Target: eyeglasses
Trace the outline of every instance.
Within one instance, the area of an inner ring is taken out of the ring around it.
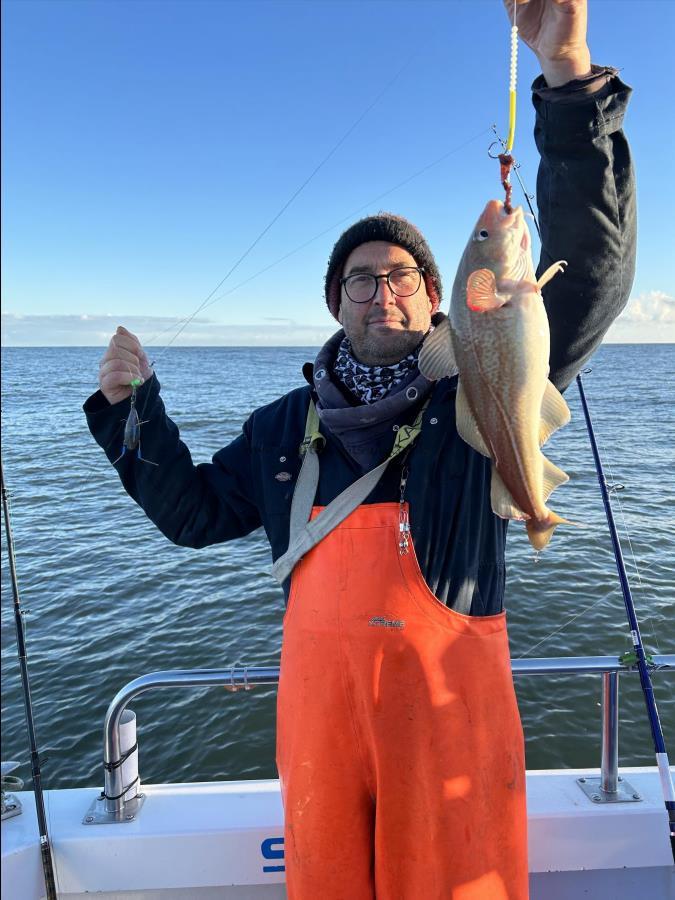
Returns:
[[[424,267],[407,267],[398,267],[386,274],[376,275],[365,273],[356,273],[340,279],[340,283],[344,288],[349,299],[356,303],[363,303],[368,302],[374,298],[377,292],[379,279],[385,279],[393,295],[401,297],[413,296],[420,288],[422,274],[425,270]]]

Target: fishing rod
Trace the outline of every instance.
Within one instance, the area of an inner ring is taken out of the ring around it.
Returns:
[[[633,657],[631,661],[638,669],[643,694],[647,709],[666,811],[668,816],[671,849],[675,863],[675,794],[665,742],[635,608],[629,584],[611,504],[608,488],[599,454],[594,431],[580,373],[576,379],[604,506],[633,645]],[[511,212],[511,191],[510,172],[514,170],[532,215],[537,232],[541,240],[541,232],[531,201],[532,197],[526,189],[518,171],[519,167],[512,155],[515,132],[516,106],[517,40],[518,30],[516,20],[518,3],[514,0],[511,35],[509,98],[509,127],[506,142],[498,136],[496,126],[492,126],[497,142],[502,145],[502,153],[495,155],[500,164],[500,179],[506,193],[504,208],[506,212]],[[491,152],[493,144],[488,150],[489,155],[495,158]]]
[[[47,900],[57,900],[54,869],[48,830],[41,779],[40,763],[35,732],[26,653],[25,633],[17,580],[8,496],[5,485],[2,461],[0,456],[0,478],[8,557],[14,602],[14,615],[23,694],[30,749],[31,769],[40,839],[40,850],[45,882]]]
[[[598,450],[590,414],[580,373],[576,378],[590,441],[612,543],[613,550],[632,638],[634,655],[634,664],[638,670],[649,719],[663,795],[669,822],[671,847],[675,863],[675,792],[662,728],[654,694],[651,678],[632,596],[613,514],[609,492]]]
[[[650,672],[642,640],[634,604],[629,584],[608,490],[580,373],[576,378],[587,428],[611,538],[614,555],[633,643],[634,663],[638,670],[649,719],[666,811],[668,816],[671,848],[675,863],[675,792],[662,728],[653,689]],[[531,196],[527,191],[518,171],[519,166],[517,162],[513,167],[531,212],[538,235],[541,239],[541,233],[538,221],[531,202]],[[498,136],[495,126],[493,130],[499,143],[506,149],[506,142]]]
[[[642,689],[647,709],[665,806],[668,815],[671,849],[675,863],[675,792],[662,728],[653,690],[652,682],[623,558],[606,481],[598,450],[589,410],[584,391],[581,374],[576,378],[587,428],[611,538],[614,555],[633,643],[634,663],[638,670]],[[518,172],[518,163],[514,168],[531,212],[537,232],[541,238],[540,228],[531,203],[531,197],[528,193]],[[505,142],[497,136],[498,141],[504,146]]]

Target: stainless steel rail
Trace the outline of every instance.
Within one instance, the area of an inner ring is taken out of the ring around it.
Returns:
[[[131,700],[148,690],[156,688],[218,686],[232,691],[249,690],[255,687],[278,685],[279,667],[235,667],[223,669],[175,670],[147,674],[131,681],[120,690],[109,705],[104,722],[104,749],[105,809],[111,821],[125,821],[125,786],[122,782],[122,766],[117,764],[121,758],[120,729],[121,717]],[[518,659],[511,660],[513,675],[598,674],[603,675],[602,710],[602,773],[598,790],[612,800],[611,794],[617,794],[618,774],[618,673],[638,672],[636,668],[623,665],[616,656],[599,657],[573,657]],[[675,671],[675,654],[652,656],[651,671]],[[593,800],[600,799],[600,795],[593,794]]]

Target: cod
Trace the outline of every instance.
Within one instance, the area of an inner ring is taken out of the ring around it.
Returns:
[[[569,523],[546,506],[551,492],[569,477],[545,457],[541,449],[553,432],[568,422],[571,416],[566,402],[548,378],[550,337],[548,321],[540,289],[567,265],[564,259],[551,265],[538,280],[534,272],[530,235],[521,206],[507,214],[501,201],[490,200],[481,215],[462,255],[453,287],[449,317],[443,320],[425,340],[419,359],[419,370],[432,381],[459,372],[456,400],[456,420],[458,433],[471,447],[492,460],[491,505],[494,513],[503,518],[525,520],[529,541],[537,551],[546,547],[557,524]]]

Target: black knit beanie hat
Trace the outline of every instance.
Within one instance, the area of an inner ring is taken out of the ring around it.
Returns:
[[[385,241],[402,247],[412,255],[417,265],[424,268],[424,277],[427,293],[432,303],[432,314],[438,310],[442,297],[442,287],[441,278],[433,255],[426,241],[418,229],[407,220],[394,214],[382,212],[377,215],[361,219],[348,228],[337,241],[331,253],[325,278],[325,294],[328,307],[333,316],[337,319],[340,303],[340,280],[345,262],[352,251],[362,244],[373,241]]]

